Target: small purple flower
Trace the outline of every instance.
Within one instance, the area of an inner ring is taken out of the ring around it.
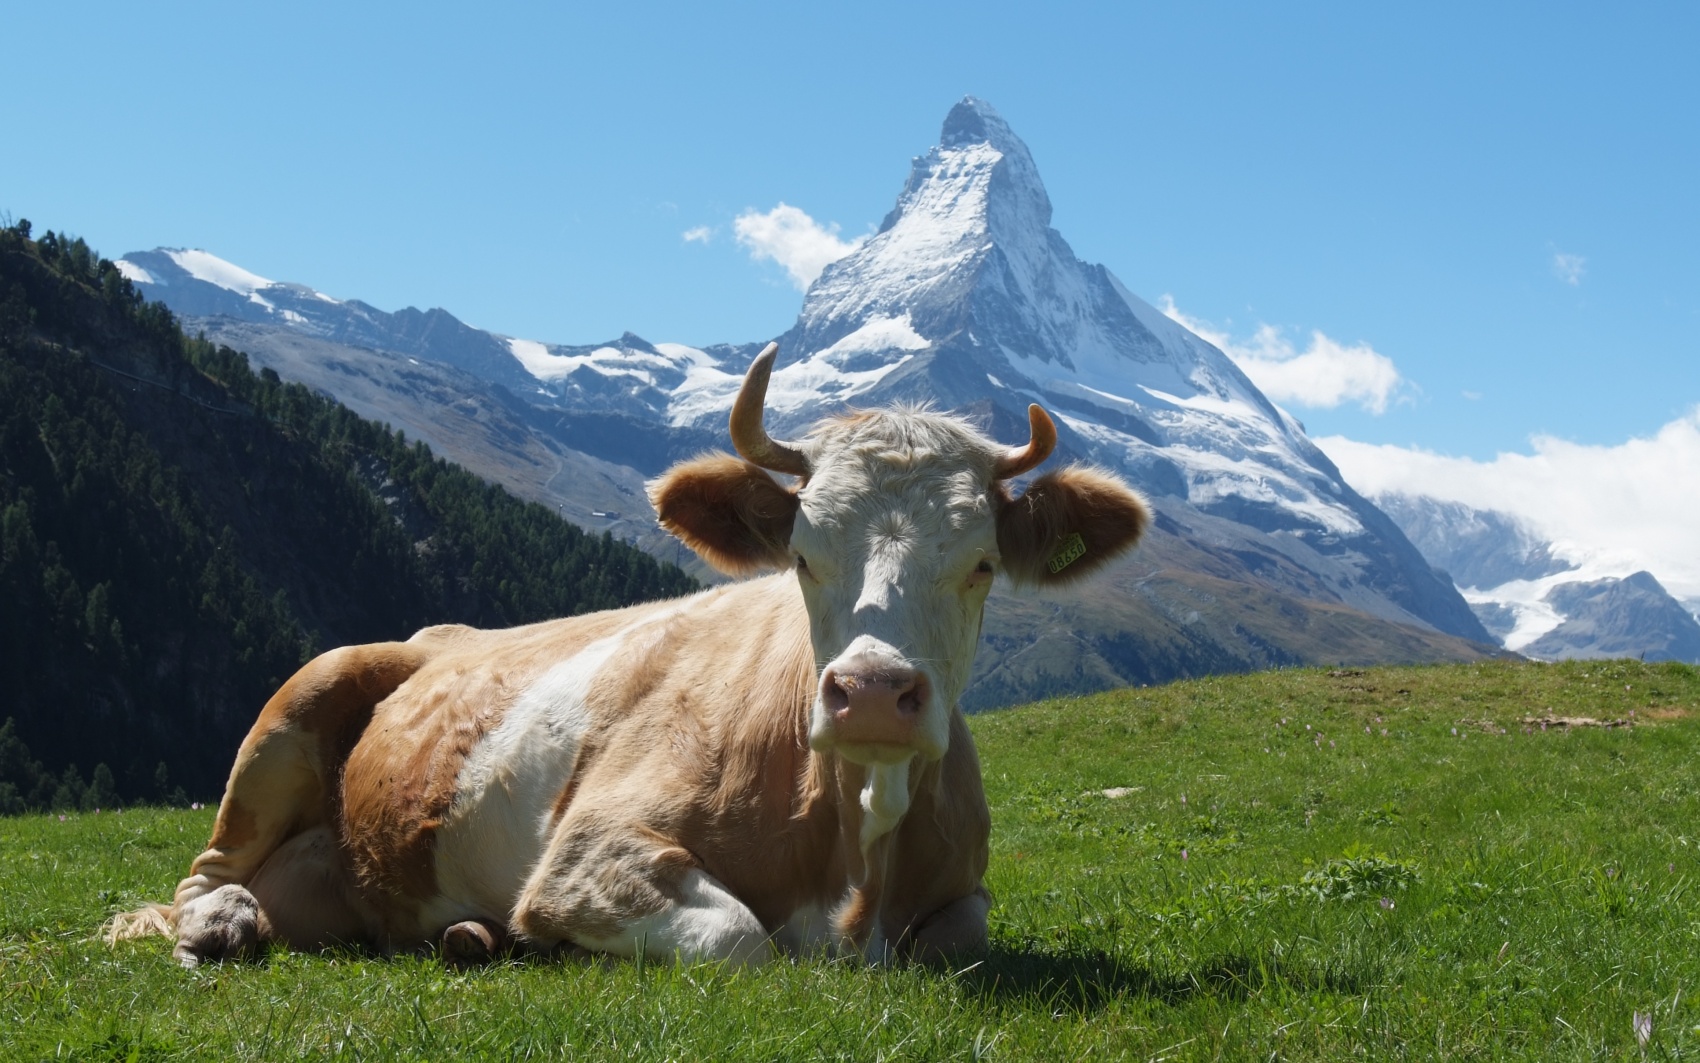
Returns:
[[[1379,900],[1380,907],[1384,910],[1392,910],[1395,906],[1395,902],[1391,897],[1383,896]]]
[[[1639,1045],[1644,1051],[1652,1033],[1652,1013],[1634,1012],[1632,1022],[1635,1035]]]
[[[58,818],[60,822],[66,822],[66,817],[64,814],[60,814]]]
[[[1188,853],[1187,849],[1183,848],[1180,853],[1180,858],[1184,861],[1188,860]]]

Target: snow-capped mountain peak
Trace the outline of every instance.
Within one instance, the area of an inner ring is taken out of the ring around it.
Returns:
[[[133,283],[168,289],[194,307],[194,313],[221,314],[252,320],[281,320],[298,327],[311,327],[315,309],[343,306],[341,301],[305,286],[273,281],[201,249],[160,248],[147,252],[132,252],[114,264]]]

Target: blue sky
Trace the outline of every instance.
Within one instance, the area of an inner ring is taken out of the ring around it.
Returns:
[[[482,328],[555,342],[592,343],[624,332],[693,344],[764,339],[789,327],[802,298],[783,270],[737,244],[732,220],[785,202],[852,238],[877,225],[954,100],[970,93],[991,101],[1030,146],[1055,206],[1054,223],[1084,260],[1106,263],[1131,289],[1244,346],[1266,325],[1298,355],[1314,337],[1388,358],[1399,377],[1382,410],[1285,402],[1315,434],[1487,462],[1542,435],[1606,449],[1693,419],[1700,397],[1700,8],[1692,4],[1160,5],[866,4],[620,5],[72,5],[26,2],[8,5],[6,61],[0,64],[0,210],[83,236],[109,256],[159,245],[201,247],[258,273],[389,308],[440,305]]]

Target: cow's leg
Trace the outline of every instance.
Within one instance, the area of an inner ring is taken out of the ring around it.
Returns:
[[[983,888],[948,904],[931,914],[918,925],[909,936],[908,947],[911,957],[920,960],[948,960],[984,952],[988,944],[987,918],[990,907],[990,896]]]
[[[428,656],[425,650],[404,644],[376,644],[328,651],[304,666],[269,700],[237,753],[208,848],[193,860],[189,875],[179,883],[174,899],[175,908],[230,883],[247,883],[289,836],[326,820],[326,781],[334,778],[341,765],[323,763],[325,750],[352,746],[374,706],[422,666]]]
[[[563,825],[521,895],[512,926],[532,945],[546,949],[565,942],[596,952],[692,962],[726,962],[739,966],[758,965],[772,956],[769,934],[751,910],[701,868],[687,851],[659,841],[641,827],[601,829],[589,824]]]
[[[333,944],[369,941],[374,936],[375,920],[360,899],[329,828],[319,827],[295,836],[277,848],[246,884],[229,883],[191,897],[178,908],[174,956],[187,967],[244,956],[262,942],[280,941],[299,949],[322,948]]]
[[[378,921],[355,889],[353,878],[330,827],[320,826],[296,835],[277,849],[246,885],[260,907],[262,939],[281,941],[296,949],[320,949],[336,944],[372,943],[378,935]]]

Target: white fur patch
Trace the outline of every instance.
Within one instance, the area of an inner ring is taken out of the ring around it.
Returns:
[[[896,827],[908,810],[910,802],[909,773],[912,757],[895,764],[871,764],[866,769],[866,781],[860,795],[860,803],[864,813],[860,833],[860,846],[865,854],[873,843]]]
[[[688,870],[679,883],[685,900],[638,920],[615,935],[606,937],[577,936],[573,943],[589,950],[630,957],[641,951],[648,958],[714,962],[725,961],[740,965],[757,965],[772,955],[767,933],[753,913],[713,877],[696,868]]]
[[[530,872],[547,845],[554,805],[569,781],[584,735],[592,723],[585,699],[596,676],[614,653],[628,642],[624,631],[593,643],[548,670],[520,695],[500,723],[470,752],[457,777],[455,801],[437,834],[436,872],[440,893],[421,913],[426,927],[444,926],[474,916],[507,920]]]
[[[830,911],[820,903],[812,902],[798,907],[774,934],[774,943],[789,955],[800,956],[833,951],[837,943]]]

